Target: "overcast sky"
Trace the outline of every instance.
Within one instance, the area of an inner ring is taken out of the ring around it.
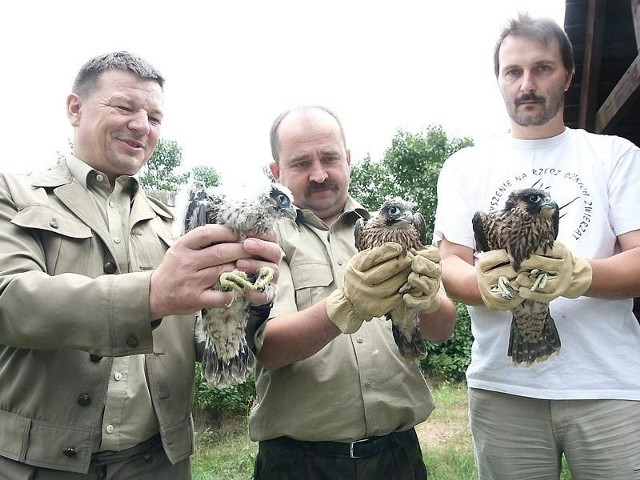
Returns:
[[[88,0],[4,2],[0,32],[2,112],[0,116],[3,170],[26,172],[54,165],[58,152],[66,153],[73,134],[65,114],[65,100],[78,69],[90,57],[109,51],[128,50],[149,59],[166,77],[163,138],[177,141],[182,148],[184,166],[212,165],[227,182],[260,169],[270,161],[268,134],[272,119],[284,109],[306,104],[324,104],[341,116],[354,163],[369,153],[373,159],[380,159],[399,127],[416,132],[438,123],[452,136],[471,136],[477,140],[506,131],[508,124],[493,73],[493,46],[502,26],[519,11],[552,18],[562,25],[565,6],[564,0],[405,0],[373,1],[343,0],[303,1],[257,0],[213,2],[145,0],[95,2]]]

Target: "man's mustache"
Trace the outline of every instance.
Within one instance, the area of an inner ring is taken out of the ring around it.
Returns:
[[[543,103],[545,102],[545,98],[534,93],[527,93],[529,94],[524,94],[519,97],[515,100],[515,105],[519,105],[526,102],[532,102]]]
[[[339,188],[336,182],[328,180],[321,183],[315,182],[311,182],[307,185],[305,190],[307,194],[314,193],[314,192],[338,190]]]

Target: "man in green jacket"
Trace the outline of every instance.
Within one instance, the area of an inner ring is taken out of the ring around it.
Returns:
[[[190,456],[194,450],[191,408],[194,385],[194,366],[202,347],[194,342],[195,311],[229,304],[231,294],[211,290],[222,272],[238,268],[252,272],[265,265],[276,269],[281,255],[273,234],[240,242],[227,228],[208,224],[174,240],[171,233],[172,215],[166,206],[146,196],[134,176],[149,159],[158,141],[163,117],[163,76],[144,60],[126,52],[116,52],[93,58],[80,69],[67,100],[67,115],[75,131],[72,154],[49,171],[28,176],[0,174],[0,478],[77,479],[151,478],[173,480],[190,478]],[[256,306],[268,303],[271,299],[254,292],[250,299]]]

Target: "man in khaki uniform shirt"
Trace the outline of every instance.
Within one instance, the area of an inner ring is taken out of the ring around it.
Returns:
[[[230,294],[211,290],[222,272],[239,268],[252,272],[265,265],[277,269],[280,253],[274,234],[239,242],[227,228],[211,224],[194,230],[174,242],[170,231],[172,216],[167,207],[146,196],[134,176],[150,157],[158,141],[163,113],[163,77],[145,61],[124,51],[94,57],[81,68],[67,101],[67,115],[75,131],[73,154],[49,171],[28,176],[0,174],[0,479],[104,479],[137,478],[181,480],[190,478],[190,456],[194,449],[191,410],[194,386],[194,365],[203,347],[194,343],[195,312],[201,309],[229,304]],[[270,299],[256,294],[249,299],[256,305],[268,303]]]
[[[427,474],[413,426],[426,419],[434,407],[430,392],[417,362],[409,363],[402,359],[392,337],[390,322],[377,318],[404,300],[396,291],[412,275],[423,275],[412,261],[403,264],[399,248],[389,245],[357,254],[354,244],[354,227],[356,220],[370,215],[348,195],[350,160],[341,125],[334,113],[322,107],[308,107],[287,112],[276,118],[271,133],[273,159],[271,170],[275,177],[292,191],[298,212],[296,221],[283,221],[278,224],[279,242],[284,252],[278,290],[270,318],[259,337],[257,385],[258,401],[250,416],[250,437],[260,442],[255,471],[255,480],[336,478],[345,479],[425,479]],[[439,265],[429,265],[438,274],[427,282],[430,286],[423,294],[420,328],[425,338],[444,342],[452,333],[456,315],[454,306],[440,288]],[[378,283],[370,279],[383,270],[389,271],[388,280]]]

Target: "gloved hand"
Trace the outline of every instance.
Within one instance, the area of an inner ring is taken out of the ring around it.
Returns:
[[[410,269],[411,259],[402,253],[403,249],[398,243],[387,243],[382,246],[362,251],[352,257],[345,269],[343,286],[330,293],[326,300],[326,310],[331,321],[344,333],[353,333],[359,329],[363,321],[368,321],[375,316],[381,316],[388,312],[402,302],[402,296],[399,292],[400,287],[406,283]]]
[[[519,286],[519,295],[523,298],[531,299],[539,302],[548,303],[560,296],[568,298],[576,298],[584,294],[590,286],[592,278],[592,269],[590,263],[576,256],[559,241],[555,241],[552,249],[545,252],[540,251],[532,255],[522,263],[521,269],[516,281]],[[534,287],[539,273],[547,273],[546,281]]]
[[[430,246],[419,251],[413,250],[407,253],[411,258],[411,271],[408,276],[407,283],[409,288],[408,292],[403,294],[403,302],[410,308],[426,313],[430,313],[438,309],[440,305],[439,293],[441,280],[441,275],[442,271],[440,261],[440,253],[438,248],[434,246]]]
[[[506,250],[502,249],[498,250],[493,250],[479,254],[476,266],[478,285],[482,299],[486,307],[490,309],[506,311],[511,309],[523,302],[524,298],[519,295],[518,288],[516,281],[517,273],[511,266]],[[499,284],[500,279],[508,281],[502,284],[505,291],[512,298],[505,298]]]

